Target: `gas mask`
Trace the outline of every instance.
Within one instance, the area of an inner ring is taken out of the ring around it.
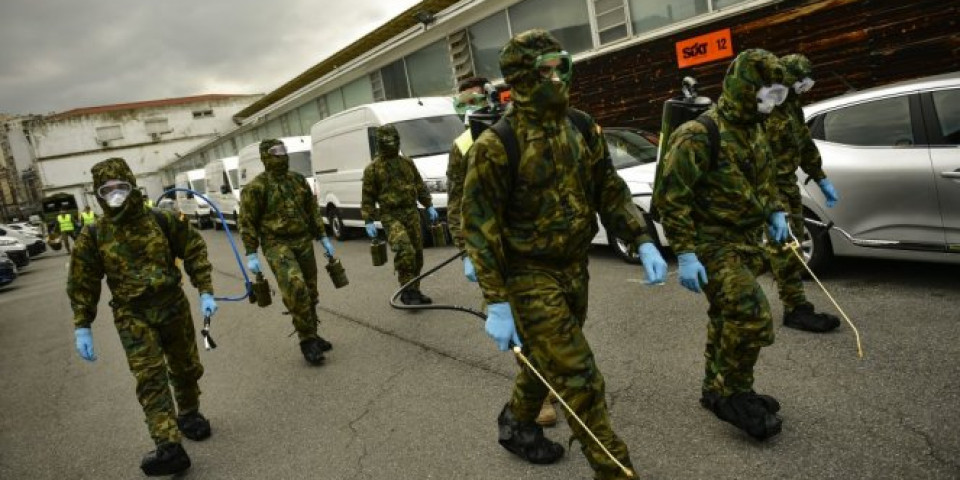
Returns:
[[[812,89],[815,83],[813,79],[809,77],[806,77],[801,80],[794,83],[793,86],[794,91],[798,94],[802,94]]]
[[[569,88],[572,75],[572,59],[566,51],[559,51],[540,55],[536,58],[534,66],[540,81],[534,88],[530,96],[534,103],[548,108],[553,107],[566,108],[568,102]]]
[[[132,188],[131,184],[127,182],[119,180],[109,180],[97,190],[98,196],[104,200],[110,208],[119,208],[124,202],[131,192]]]
[[[781,105],[786,99],[789,92],[789,89],[783,85],[776,83],[771,85],[761,87],[756,94],[758,111],[763,114],[770,114],[776,106]]]

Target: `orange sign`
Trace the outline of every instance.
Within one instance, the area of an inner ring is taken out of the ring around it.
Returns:
[[[734,55],[730,29],[724,29],[681,41],[676,43],[676,51],[679,69],[731,57]]]

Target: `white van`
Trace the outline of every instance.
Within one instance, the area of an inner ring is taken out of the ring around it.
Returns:
[[[193,223],[195,223],[198,229],[203,229],[211,225],[210,210],[209,204],[200,198],[192,193],[179,190],[176,193],[176,201],[177,209]],[[205,177],[205,170],[201,168],[179,173],[175,176],[175,187],[178,189],[189,189],[207,197],[207,191]]]
[[[289,159],[289,170],[300,174],[305,177],[313,192],[315,193],[313,169],[311,162],[311,148],[309,136],[280,137],[287,151]],[[260,157],[259,148],[260,141],[241,148],[239,152],[239,186],[241,190],[259,174],[266,171]]]
[[[348,227],[362,227],[361,206],[362,178],[364,169],[375,155],[375,129],[388,123],[396,126],[400,136],[400,152],[413,160],[432,195],[433,204],[440,214],[440,218],[445,218],[447,199],[446,171],[449,152],[455,138],[464,131],[464,125],[458,116],[449,97],[422,97],[373,103],[352,108],[323,119],[311,128],[312,162],[319,206],[337,239],[348,237]]]
[[[208,196],[222,213],[227,223],[237,226],[239,210],[240,208],[239,197],[238,156],[234,156],[213,160],[204,167],[204,175]],[[215,211],[211,208],[210,217],[215,229],[221,228],[219,218]]]

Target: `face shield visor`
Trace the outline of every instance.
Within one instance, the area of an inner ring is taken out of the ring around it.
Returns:
[[[463,92],[454,97],[454,103],[455,109],[458,115],[465,115],[483,108],[487,105],[487,97],[484,93],[472,92]]]
[[[118,180],[109,180],[97,189],[97,195],[106,202],[108,206],[115,208],[120,207],[132,191],[132,186],[129,182]]]
[[[287,150],[283,144],[276,144],[267,149],[267,153],[274,156],[283,156],[287,155]]]
[[[786,99],[790,90],[783,85],[775,83],[771,85],[760,88],[756,95],[758,106],[758,112],[765,114],[769,114],[777,106],[782,104]]]
[[[806,77],[801,80],[794,83],[793,86],[794,91],[798,94],[802,94],[807,92],[811,90],[816,82],[810,77]]]
[[[568,52],[564,51],[560,51],[539,55],[535,61],[535,67],[540,76],[544,79],[562,82],[569,85],[572,76],[572,71],[573,65],[572,58]]]

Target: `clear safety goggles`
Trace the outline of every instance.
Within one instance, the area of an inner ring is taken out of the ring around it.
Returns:
[[[456,98],[457,105],[480,107],[485,106],[487,102],[487,97],[484,93],[470,92],[462,92]]]
[[[785,101],[790,90],[782,84],[775,83],[771,85],[762,87],[757,93],[757,98],[760,103],[780,105]]]
[[[274,156],[282,156],[287,155],[287,150],[283,144],[276,144],[267,149],[267,153]]]
[[[118,180],[110,180],[97,189],[97,194],[100,198],[105,199],[112,193],[118,191],[122,191],[128,193],[133,189],[129,182]]]
[[[794,83],[793,86],[794,89],[797,94],[801,94],[806,92],[812,89],[815,83],[815,81],[809,77],[806,77],[801,80]]]
[[[560,51],[539,55],[535,61],[535,67],[540,75],[545,79],[561,81],[568,84],[572,76],[573,61],[569,53],[565,51]]]

